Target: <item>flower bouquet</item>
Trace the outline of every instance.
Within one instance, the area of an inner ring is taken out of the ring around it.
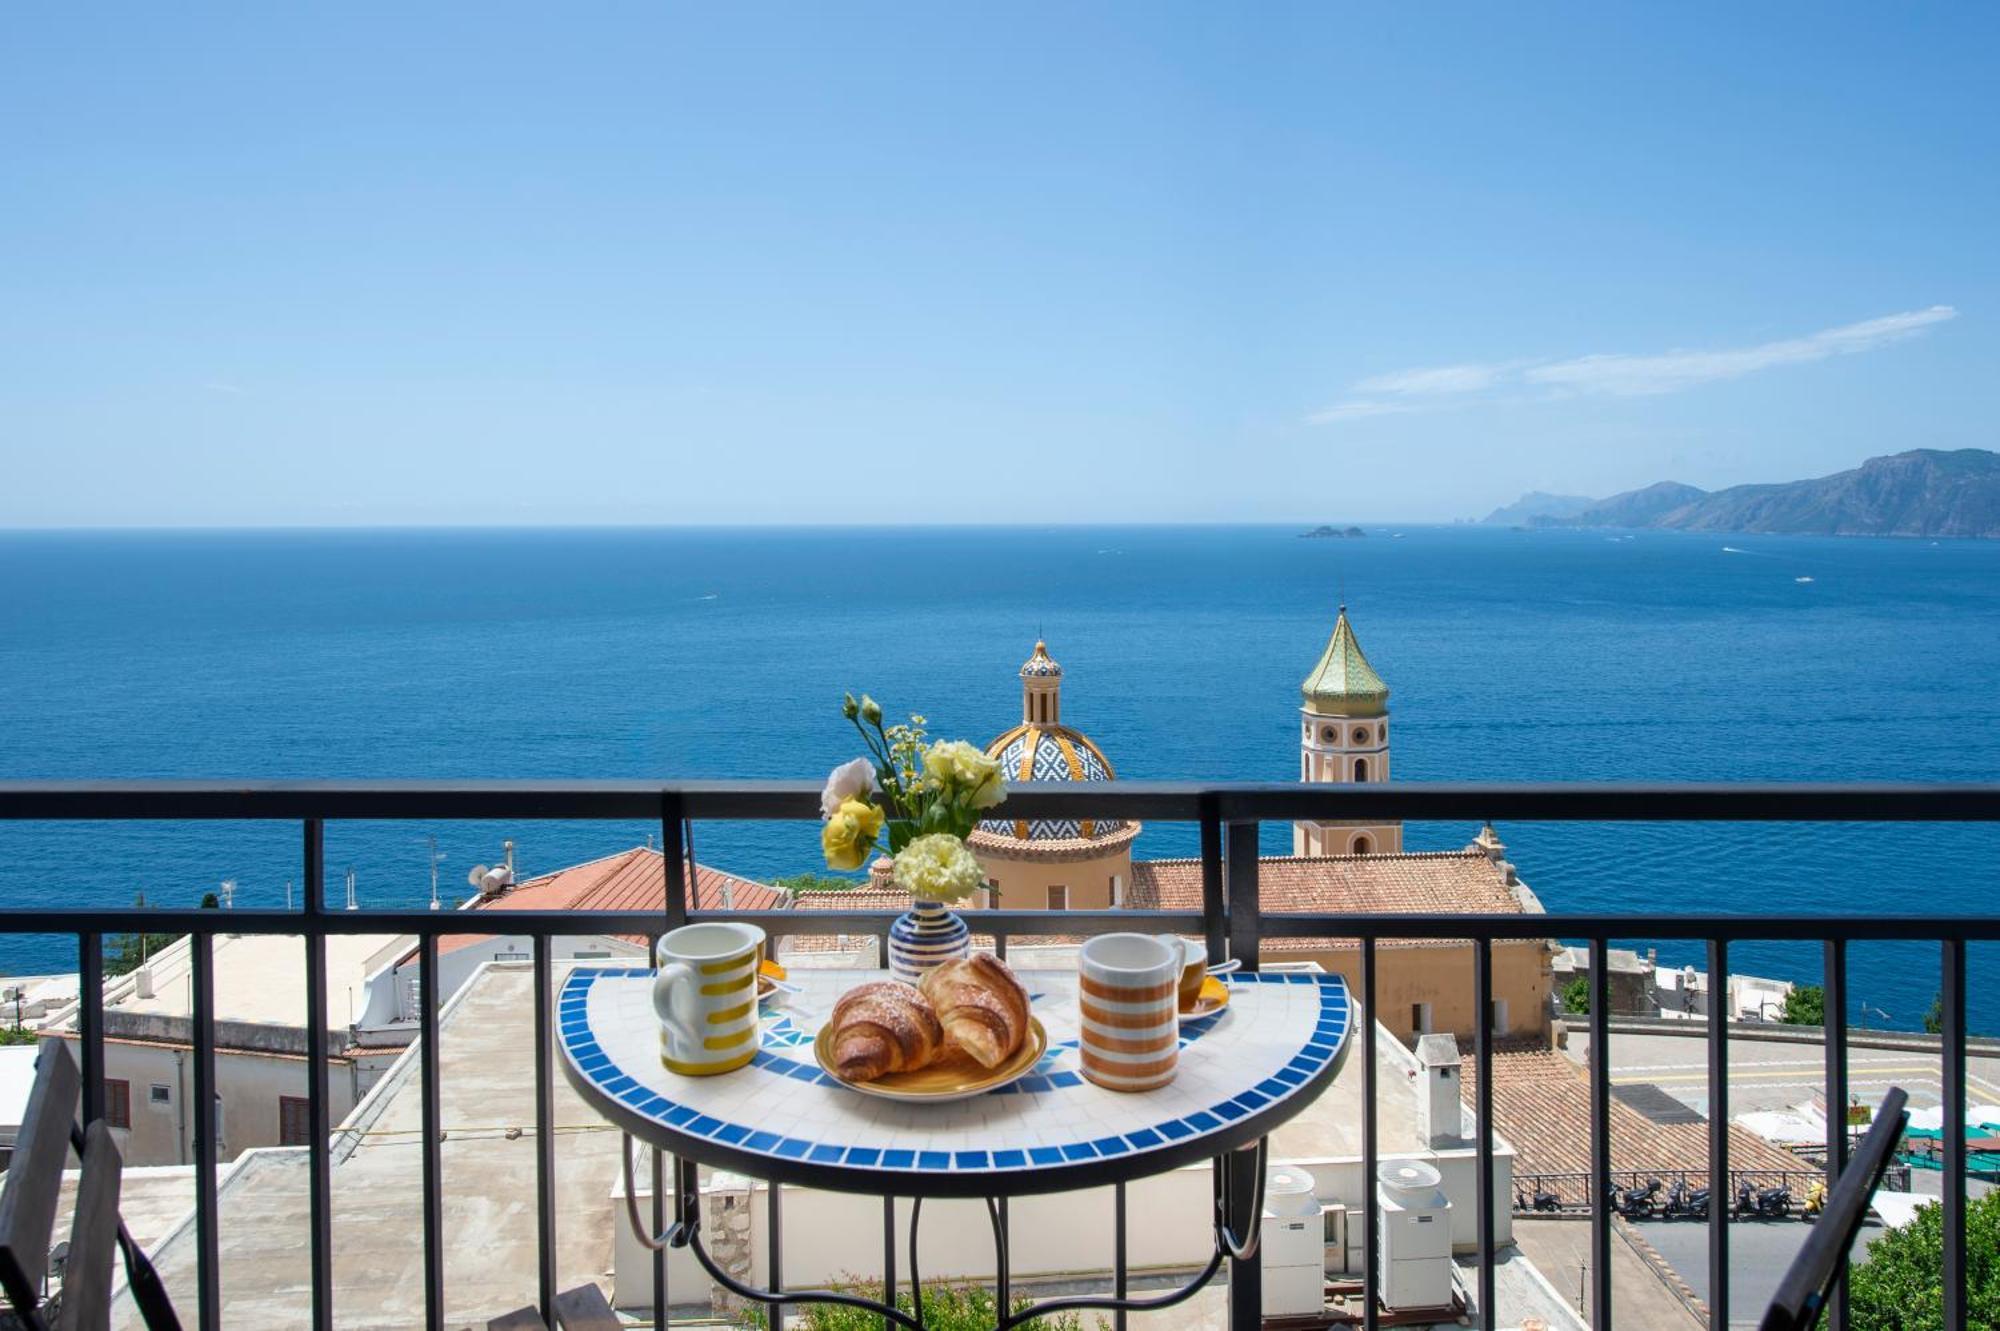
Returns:
[[[997,762],[965,741],[929,741],[922,715],[884,728],[882,709],[872,698],[843,698],[842,712],[861,736],[869,752],[832,771],[822,795],[822,849],[829,868],[857,870],[878,852],[891,858],[894,885],[912,897],[912,910],[897,919],[890,931],[888,965],[894,977],[913,984],[936,965],[968,954],[971,931],[948,906],[968,902],[985,883],[983,870],[964,842],[983,812],[1001,803],[1006,793]]]

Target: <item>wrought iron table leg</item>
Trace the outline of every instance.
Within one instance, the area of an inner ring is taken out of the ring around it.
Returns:
[[[996,1310],[996,1331],[1007,1331],[1033,1319],[1070,1311],[1146,1312],[1168,1308],[1190,1299],[1211,1282],[1226,1260],[1241,1265],[1255,1260],[1259,1245],[1269,1139],[1263,1137],[1255,1146],[1214,1159],[1215,1181],[1214,1247],[1204,1268],[1185,1285],[1161,1295],[1143,1298],[1091,1296],[1064,1297],[1010,1309],[1011,1267],[1003,1201],[986,1199],[996,1245],[996,1283],[1001,1300]],[[623,1142],[627,1211],[634,1235],[646,1248],[687,1248],[707,1274],[726,1291],[751,1302],[824,1303],[852,1307],[881,1316],[910,1331],[924,1331],[918,1244],[922,1199],[913,1197],[909,1244],[909,1262],[914,1316],[894,1307],[893,1271],[885,1268],[884,1301],[828,1290],[773,1291],[756,1289],[719,1268],[701,1240],[698,1169],[693,1161],[674,1157],[674,1224],[661,1234],[650,1234],[640,1219],[633,1187],[631,1137],[625,1134]],[[1255,1175],[1246,1181],[1237,1171],[1252,1168]],[[893,1243],[893,1213],[890,1209],[888,1232]]]

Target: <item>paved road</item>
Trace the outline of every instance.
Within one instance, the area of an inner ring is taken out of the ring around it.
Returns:
[[[1745,1221],[1730,1224],[1730,1271],[1731,1301],[1729,1326],[1756,1326],[1782,1275],[1812,1231],[1812,1226],[1799,1221],[1769,1222]],[[1701,1299],[1709,1300],[1707,1225],[1686,1222],[1644,1221],[1634,1227],[1676,1270]],[[1860,1261],[1869,1242],[1883,1232],[1878,1226],[1866,1226],[1857,1238],[1851,1260]]]
[[[1729,1090],[1732,1115],[1755,1110],[1784,1110],[1812,1098],[1824,1085],[1823,1049],[1816,1043],[1787,1043],[1735,1038],[1729,1043]],[[1708,1102],[1706,1041],[1699,1037],[1627,1033],[1611,1036],[1612,1081],[1625,1084],[1651,1083],[1705,1115]],[[1850,1088],[1867,1102],[1877,1101],[1890,1085],[1902,1086],[1910,1095],[1912,1109],[1942,1103],[1940,1062],[1936,1056],[1910,1051],[1849,1048]],[[1968,1103],[2000,1103],[2000,1059],[1976,1057],[1968,1060]],[[1571,1031],[1567,1052],[1580,1062],[1586,1057],[1588,1033]]]

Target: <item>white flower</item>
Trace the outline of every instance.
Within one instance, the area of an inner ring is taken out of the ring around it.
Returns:
[[[969,900],[986,883],[979,862],[960,838],[943,832],[919,837],[910,842],[894,859],[893,874],[896,885],[917,900],[957,903]]]
[[[850,800],[868,801],[875,788],[875,769],[867,757],[858,757],[832,770],[822,794],[822,817],[829,819],[839,812],[843,804]]]

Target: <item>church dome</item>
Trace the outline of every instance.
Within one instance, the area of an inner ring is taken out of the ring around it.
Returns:
[[[1045,643],[1039,641],[1019,672],[1023,685],[1023,723],[995,738],[985,751],[999,762],[1002,775],[1008,782],[1037,781],[1097,782],[1113,780],[1116,773],[1100,748],[1084,734],[1059,722],[1061,666],[1049,656]],[[1075,841],[1111,837],[1125,830],[1123,821],[1088,819],[989,820],[979,825],[980,841]]]

